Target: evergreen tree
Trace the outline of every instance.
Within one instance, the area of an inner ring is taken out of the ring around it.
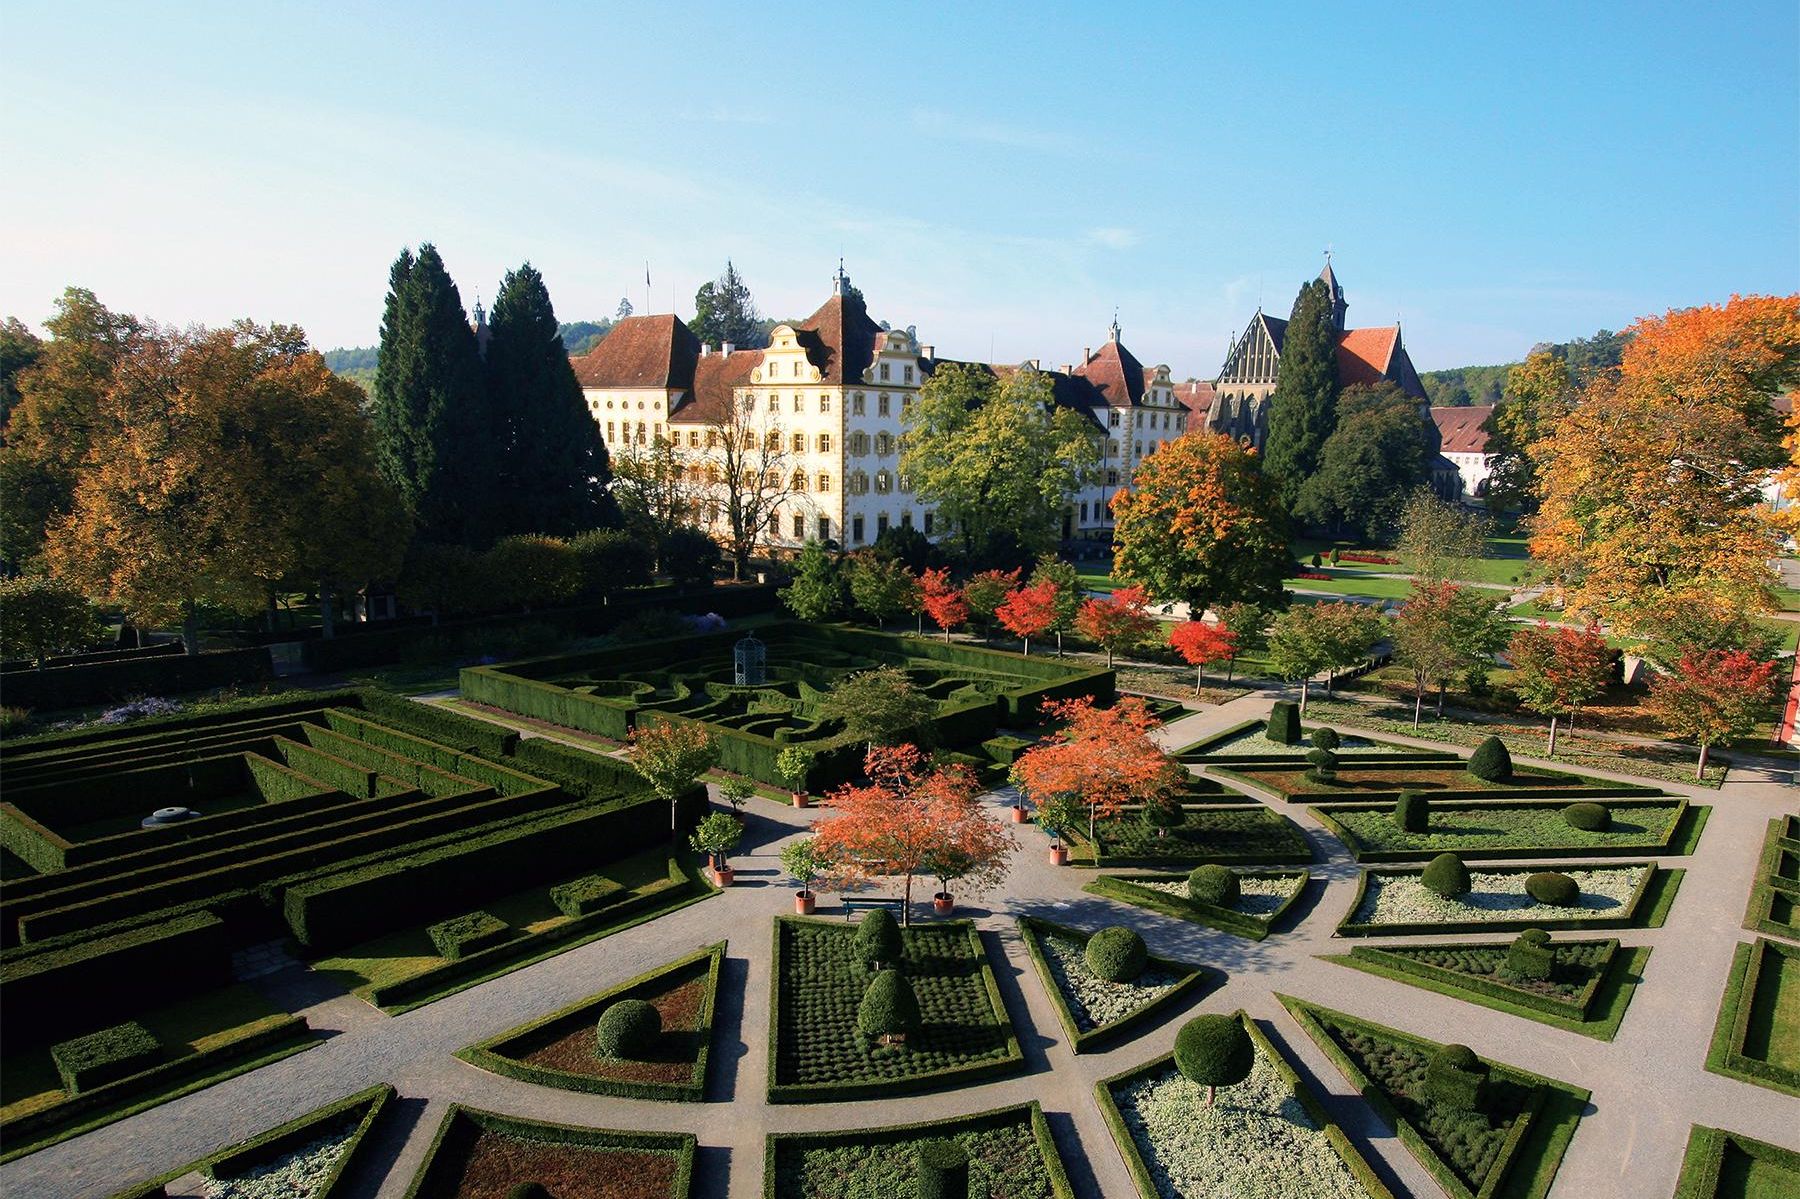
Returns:
[[[567,536],[604,524],[616,524],[616,512],[607,495],[610,471],[607,453],[565,351],[550,298],[540,273],[527,263],[504,277],[493,306],[485,366],[488,400],[501,424],[502,459],[496,464],[504,500],[506,531]]]
[[[702,285],[695,295],[696,314],[691,329],[703,344],[721,345],[728,342],[739,348],[755,348],[766,344],[766,335],[751,293],[733,264],[728,260],[726,271],[717,279]]]
[[[1356,386],[1345,390],[1338,405],[1339,422],[1320,450],[1316,471],[1303,481],[1293,513],[1301,519],[1364,538],[1386,538],[1394,531],[1409,493],[1430,480],[1425,422],[1420,418],[1417,401],[1389,382],[1373,386]]]
[[[615,314],[615,320],[621,321],[633,315],[634,309],[628,298],[622,297]]]
[[[1299,499],[1301,485],[1317,470],[1324,444],[1335,428],[1338,383],[1336,350],[1338,337],[1330,291],[1321,278],[1304,285],[1297,297],[1283,341],[1278,382],[1270,400],[1269,429],[1264,452],[1264,469],[1278,481],[1282,502],[1291,510]]]
[[[404,250],[391,270],[372,405],[378,460],[383,474],[415,513],[422,538],[436,542],[484,545],[493,539],[499,527],[493,487],[499,440],[483,385],[480,356],[457,290],[435,248],[426,243],[416,255]]]
[[[843,585],[837,563],[817,540],[810,540],[804,546],[796,561],[792,583],[778,593],[785,606],[799,619],[811,622],[825,621],[837,616],[843,608]]]

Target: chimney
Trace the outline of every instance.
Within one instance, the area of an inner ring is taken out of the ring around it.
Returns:
[[[720,349],[721,355],[729,356],[734,350],[734,343],[727,341],[722,343]]]
[[[711,356],[711,345],[703,341],[700,348],[700,356],[704,358]]]
[[[1091,347],[1084,347],[1083,364],[1084,365],[1091,360],[1092,355],[1092,351]]]
[[[1074,366],[1070,363],[1065,363],[1062,368],[1062,372],[1066,375],[1073,375],[1074,371]]]

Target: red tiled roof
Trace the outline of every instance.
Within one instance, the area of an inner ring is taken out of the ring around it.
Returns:
[[[1439,433],[1442,453],[1461,453],[1480,454],[1485,452],[1488,434],[1482,427],[1494,409],[1492,405],[1484,406],[1433,406],[1430,411]]]
[[[834,295],[796,330],[798,343],[805,349],[809,362],[821,371],[821,383],[832,385],[860,382],[873,360],[882,330],[868,315],[864,303],[852,296]]]
[[[728,425],[729,411],[737,388],[748,384],[753,370],[763,361],[764,353],[761,349],[735,350],[729,355],[716,352],[699,358],[696,362],[692,389],[671,411],[669,421],[673,424]]]
[[[1209,416],[1216,396],[1213,384],[1203,380],[1195,380],[1176,385],[1175,392],[1178,400],[1193,414],[1202,418]]]
[[[1145,390],[1146,370],[1119,341],[1109,340],[1073,372],[1092,383],[1108,406],[1129,407],[1141,400]]]
[[[1387,378],[1399,334],[1398,326],[1348,329],[1340,337],[1337,354],[1340,387],[1377,384]]]
[[[697,338],[680,319],[673,315],[630,316],[618,322],[592,351],[571,361],[581,386],[599,388],[644,388],[685,389],[691,387],[700,347]]]

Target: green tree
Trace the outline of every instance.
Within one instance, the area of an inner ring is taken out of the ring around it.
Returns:
[[[762,320],[747,286],[729,259],[725,271],[718,279],[702,284],[695,296],[696,316],[690,328],[703,344],[718,345],[730,343],[739,348],[756,348],[766,344],[766,337],[762,331]]]
[[[1385,636],[1385,627],[1379,610],[1373,606],[1346,600],[1312,606],[1314,627],[1321,646],[1327,678],[1328,695],[1333,689],[1337,673],[1368,661],[1372,647]]]
[[[919,594],[919,581],[902,561],[879,557],[875,553],[865,552],[854,555],[849,561],[846,571],[851,595],[857,607],[879,626],[917,609]]]
[[[1526,361],[1510,370],[1502,397],[1483,426],[1488,435],[1486,450],[1492,457],[1487,502],[1490,511],[1536,511],[1536,471],[1527,447],[1546,436],[1573,404],[1575,389],[1568,362],[1561,354],[1544,350],[1531,352]]]
[[[936,713],[936,702],[918,690],[904,670],[890,665],[858,672],[839,681],[818,703],[820,716],[843,721],[845,740],[864,742],[867,746],[892,745],[904,741],[923,743],[931,732],[930,723]]]
[[[483,572],[490,581],[491,603],[495,606],[516,606],[528,611],[533,607],[554,606],[571,602],[579,594],[584,582],[581,558],[568,543],[558,538],[535,534],[516,534],[499,539],[484,555]]]
[[[13,408],[20,400],[18,380],[20,373],[34,365],[43,352],[43,342],[21,321],[15,317],[8,317],[0,326],[0,429],[3,429]]]
[[[818,540],[808,540],[796,560],[793,579],[789,585],[777,592],[783,603],[797,618],[807,621],[824,621],[840,614],[843,604],[843,584],[836,561]]]
[[[1038,560],[1028,582],[1033,585],[1049,583],[1055,587],[1053,606],[1055,619],[1050,629],[1056,639],[1058,656],[1062,657],[1062,638],[1064,633],[1072,629],[1085,597],[1085,591],[1075,565],[1053,554],[1044,554]]]
[[[1304,716],[1311,678],[1331,665],[1333,652],[1316,605],[1297,604],[1276,616],[1269,629],[1267,655],[1270,667],[1278,677],[1301,684],[1300,715]]]
[[[1457,577],[1484,554],[1490,523],[1487,518],[1460,505],[1443,500],[1427,489],[1421,487],[1408,496],[1400,514],[1396,548],[1402,564],[1420,583],[1436,583]]]
[[[1234,675],[1236,658],[1245,654],[1259,652],[1267,648],[1267,631],[1270,621],[1270,611],[1260,605],[1240,601],[1222,605],[1214,605],[1214,611],[1220,625],[1233,635],[1233,653],[1228,669],[1227,683]]]
[[[1087,417],[1055,404],[1048,377],[1033,369],[1020,369],[999,380],[982,367],[947,363],[935,372],[903,418],[908,429],[899,469],[913,484],[921,501],[934,505],[967,554],[1009,540],[1033,554],[1047,550],[1056,539],[1067,495],[1089,481],[1099,460],[1099,443]]]
[[[710,586],[714,580],[720,561],[720,548],[712,538],[698,528],[682,527],[672,531],[661,545],[660,554],[663,571],[679,586]]]
[[[62,581],[38,575],[0,579],[0,655],[10,658],[31,658],[43,669],[45,658],[60,653],[77,652],[91,647],[105,631],[91,604],[76,588]]]
[[[625,529],[595,529],[580,534],[569,540],[581,568],[584,592],[592,598],[604,598],[624,588],[648,585],[654,566],[654,552],[646,542]]]
[[[383,475],[415,514],[422,538],[483,547],[499,532],[495,479],[501,440],[483,382],[481,360],[456,287],[434,247],[426,243],[416,255],[404,250],[391,269],[372,404],[377,455]]]
[[[1415,400],[1390,383],[1347,388],[1338,399],[1336,425],[1319,450],[1316,470],[1302,481],[1294,508],[1297,517],[1366,539],[1386,538],[1398,522],[1407,494],[1429,479],[1426,430]]]
[[[1270,400],[1269,429],[1264,450],[1264,468],[1278,483],[1283,504],[1291,511],[1299,501],[1302,485],[1318,468],[1323,448],[1335,427],[1338,392],[1337,355],[1338,334],[1330,290],[1321,278],[1302,286],[1293,308],[1283,341],[1279,379]]]
[[[647,446],[630,446],[611,464],[617,476],[614,492],[625,528],[654,549],[657,569],[663,568],[662,551],[673,535],[694,522],[703,506],[702,484],[697,483],[672,441],[659,435]]]
[[[489,468],[498,471],[507,531],[565,536],[617,521],[617,511],[606,493],[611,476],[606,448],[587,406],[563,345],[551,300],[541,275],[528,262],[505,276],[494,302],[484,365],[488,402],[499,421],[503,454]]]
[[[991,639],[999,608],[1018,585],[1020,571],[1016,570],[1008,571],[994,569],[980,572],[971,578],[963,587],[963,596],[971,617],[982,628],[984,640]]]

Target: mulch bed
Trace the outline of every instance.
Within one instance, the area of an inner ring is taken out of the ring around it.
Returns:
[[[705,972],[648,999],[661,1015],[663,1031],[653,1061],[621,1061],[601,1058],[596,1051],[594,1022],[586,1021],[522,1057],[529,1064],[591,1077],[641,1083],[686,1083],[692,1078],[698,1047],[696,1033],[706,989]]]
[[[507,1199],[508,1192],[517,1183],[534,1181],[544,1185],[555,1199],[673,1199],[677,1163],[674,1155],[631,1149],[593,1147],[542,1142],[502,1133],[483,1131],[471,1146],[454,1199]]]

